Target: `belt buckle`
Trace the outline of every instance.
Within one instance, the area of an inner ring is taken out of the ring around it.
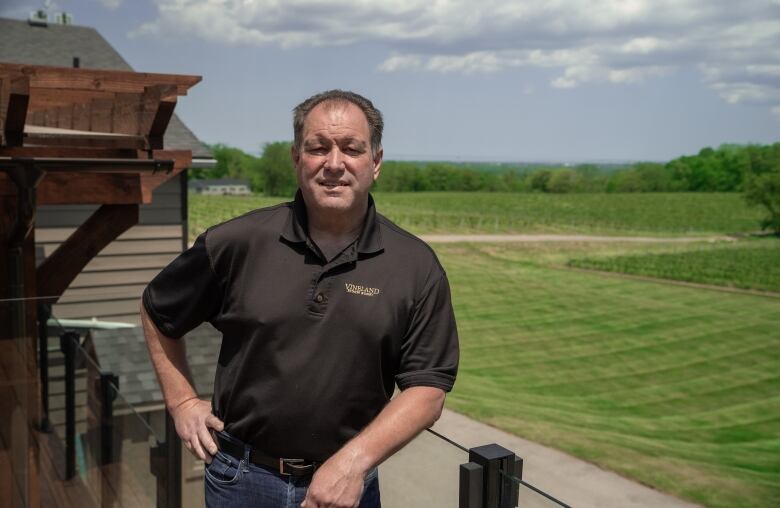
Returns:
[[[279,458],[279,473],[283,475],[292,475],[292,473],[285,471],[285,465],[294,466],[305,462],[305,460],[303,459]]]

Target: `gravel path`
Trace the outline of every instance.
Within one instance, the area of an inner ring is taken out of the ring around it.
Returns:
[[[523,480],[575,508],[694,508],[698,506],[650,488],[557,450],[509,434],[446,409],[433,429],[467,448],[487,444],[496,443],[514,452],[524,459]],[[380,467],[380,483],[382,490],[382,503],[385,508],[450,508],[458,505],[458,478],[459,464],[467,462],[467,454],[426,431],[422,435]],[[559,506],[521,486],[520,506],[524,508],[553,508]]]

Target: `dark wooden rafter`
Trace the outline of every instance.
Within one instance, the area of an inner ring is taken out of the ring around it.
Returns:
[[[3,129],[4,144],[12,146],[21,146],[23,142],[24,132],[24,126],[26,122],[30,91],[29,79],[22,76],[18,76],[13,78],[5,80],[8,84],[9,90],[7,102],[4,108],[5,112],[5,119]]]
[[[45,297],[53,297],[48,303],[55,303],[68,286],[90,261],[106,246],[131,227],[138,223],[139,215],[139,206],[134,204],[124,205],[103,205],[97,210],[64,242],[38,266],[36,277],[37,281],[37,295]]]
[[[159,85],[146,88],[144,95],[149,101],[156,103],[157,106],[151,119],[149,126],[145,130],[144,134],[146,135],[150,149],[158,150],[163,148],[163,136],[167,128],[177,103],[177,98],[174,87],[170,85]]]

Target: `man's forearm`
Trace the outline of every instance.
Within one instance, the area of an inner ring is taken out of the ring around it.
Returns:
[[[445,396],[444,390],[431,387],[412,387],[403,391],[389,403],[367,427],[325,462],[316,472],[301,508],[318,508],[324,506],[356,506],[361,494],[365,477],[368,472],[406,444],[425,428],[431,426],[440,416]]]
[[[141,315],[146,341],[152,363],[157,375],[166,405],[170,412],[184,401],[197,397],[186,357],[186,347],[184,341],[169,338],[160,332],[148,315],[142,303],[141,308]]]
[[[363,431],[350,441],[336,454],[364,473],[378,465],[409,442],[424,429],[433,425],[440,416],[446,394],[441,389],[430,387],[411,387],[398,394]]]
[[[197,457],[208,463],[217,451],[217,446],[210,434],[210,429],[221,431],[225,425],[212,412],[211,403],[197,398],[186,358],[186,349],[184,341],[169,338],[160,332],[148,315],[142,303],[141,308],[142,323],[151,360],[157,375],[167,407],[174,420],[177,432],[185,446],[189,450]]]

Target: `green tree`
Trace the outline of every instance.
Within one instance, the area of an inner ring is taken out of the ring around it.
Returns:
[[[264,145],[263,153],[258,162],[258,172],[263,183],[264,193],[269,196],[292,197],[297,189],[297,181],[291,155],[292,142],[274,142]]]
[[[549,169],[539,169],[526,174],[526,186],[529,190],[545,192],[547,189],[547,184],[551,177],[552,173]]]
[[[762,229],[770,229],[780,236],[780,142],[766,147],[749,147],[748,152],[750,163],[747,167],[747,171],[743,184],[745,199],[751,204],[762,206],[766,209],[767,213],[761,223]]]
[[[579,176],[577,172],[571,169],[560,169],[553,172],[546,184],[545,191],[553,193],[565,193],[572,192],[577,188],[579,181]]]
[[[199,168],[190,170],[189,173],[190,178],[195,179],[231,178],[248,178],[252,170],[252,165],[256,162],[256,158],[246,153],[239,149],[222,144],[216,144],[208,146],[217,162],[213,168]]]

